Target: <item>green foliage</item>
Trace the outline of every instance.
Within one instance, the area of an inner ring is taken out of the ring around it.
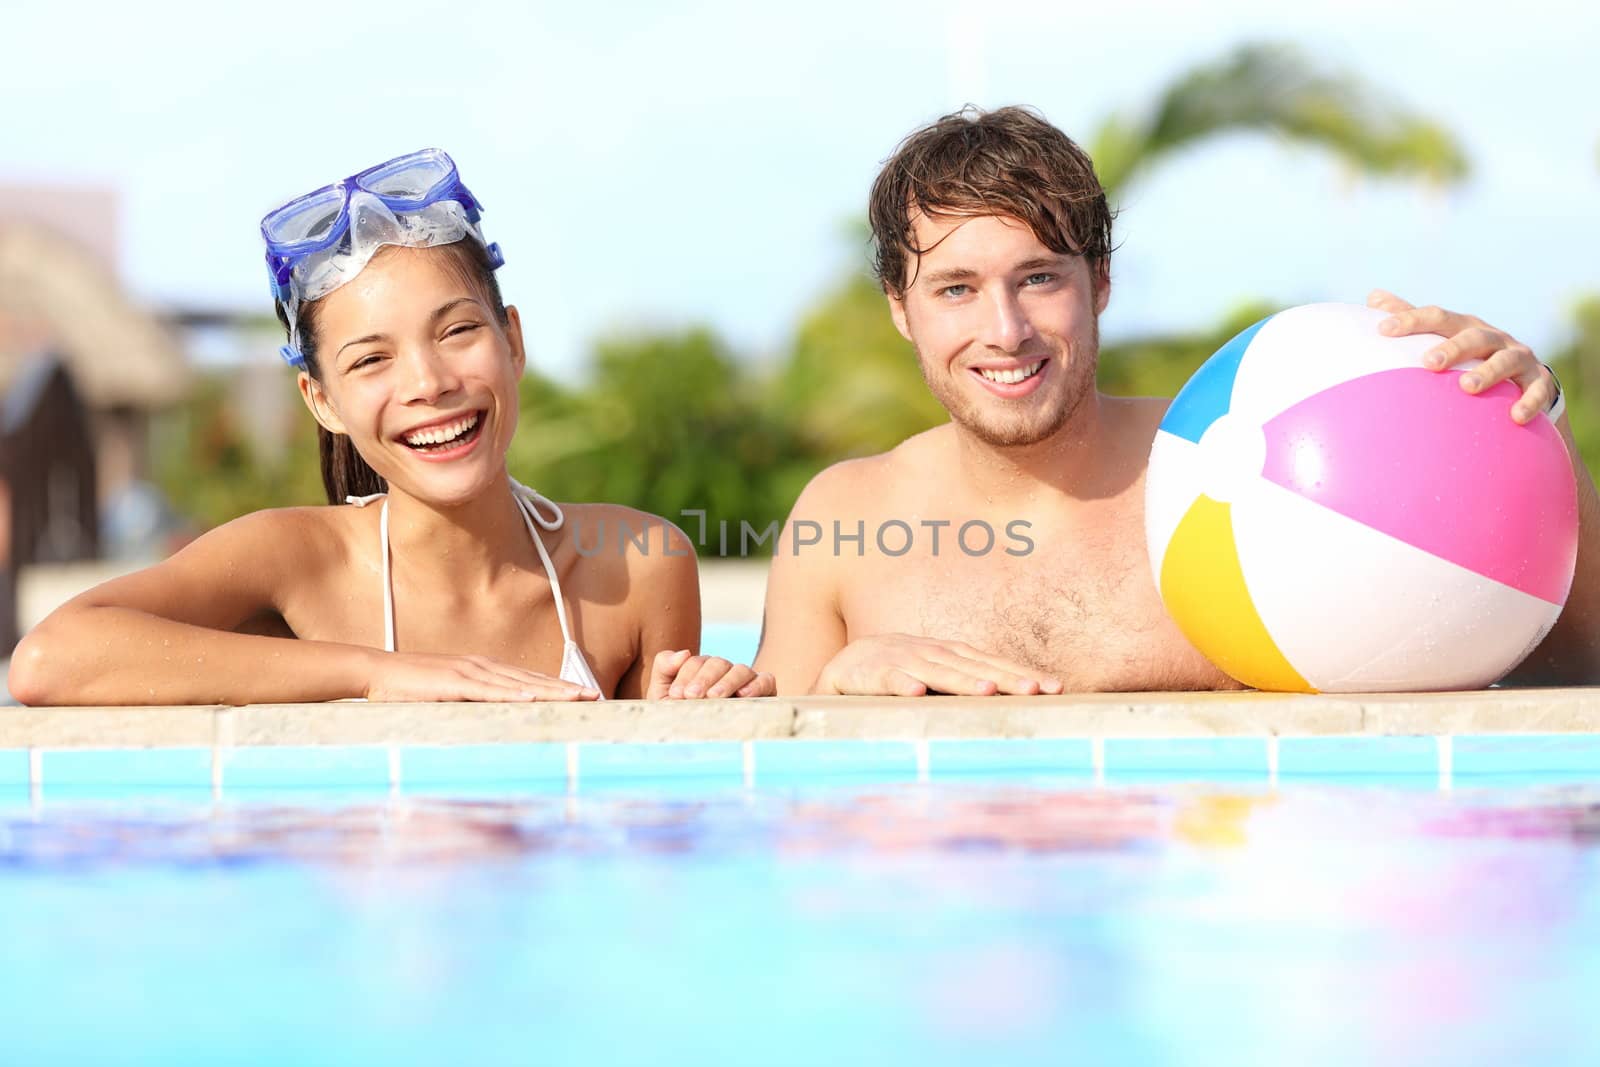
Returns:
[[[1228,314],[1215,326],[1203,332],[1159,337],[1144,337],[1102,346],[1098,371],[1098,385],[1104,393],[1125,396],[1173,396],[1199,366],[1227,341],[1247,327],[1281,309],[1279,305],[1256,302],[1243,305]]]
[[[883,452],[912,435],[945,421],[945,412],[927,389],[914,350],[893,325],[883,292],[863,275],[851,274],[802,319],[786,365],[777,381],[777,395],[794,420],[804,441],[820,455],[841,458]]]
[[[1559,375],[1567,401],[1568,417],[1579,452],[1590,471],[1600,470],[1600,295],[1591,295],[1582,299],[1574,310],[1574,334],[1570,342],[1555,353],[1549,361]]]
[[[178,512],[205,527],[215,526],[256,509],[324,502],[325,496],[321,482],[314,425],[307,416],[305,424],[272,455],[262,455],[242,428],[227,377],[214,374],[200,377],[183,405],[156,423],[153,434],[154,477]],[[287,376],[282,388],[295,391],[293,376]]]
[[[1229,131],[1257,129],[1331,151],[1364,174],[1418,177],[1441,184],[1460,180],[1467,172],[1466,158],[1453,137],[1444,128],[1378,99],[1371,90],[1352,78],[1316,71],[1297,50],[1284,45],[1254,44],[1242,47],[1222,61],[1190,70],[1171,83],[1139,117],[1114,116],[1106,120],[1088,146],[1101,182],[1113,196],[1140,173],[1178,149]]]
[[[782,520],[807,480],[826,465],[848,456],[881,451],[945,418],[921,379],[914,353],[893,328],[881,294],[863,279],[853,279],[830,295],[803,321],[786,363],[773,375],[756,376],[707,329],[611,338],[598,346],[595,379],[583,388],[567,388],[533,374],[521,382],[521,417],[507,461],[514,475],[556,499],[618,502],[670,518],[697,537],[700,520],[682,517],[683,509],[704,509],[711,534],[703,554],[715,554],[717,522],[728,521],[733,552],[741,519],[757,529]],[[313,422],[304,416],[273,456],[261,455],[242,430],[226,381],[204,377],[185,405],[156,427],[157,479],[179,511],[203,525],[215,525],[258,508],[322,502]],[[1102,346],[1098,386],[1112,395],[1172,396],[1212,352],[1244,328],[1279,309],[1278,304],[1254,303],[1237,307],[1207,331],[1127,340]],[[1573,338],[1551,358],[1567,392],[1569,416],[1580,452],[1591,470],[1600,468],[1600,294],[1583,300],[1575,310]]]
[[[524,379],[521,421],[508,461],[514,474],[553,498],[624,503],[677,521],[683,509],[704,509],[709,523],[747,521],[758,527],[781,520],[820,460],[799,440],[789,415],[711,332],[700,327],[675,334],[614,337],[597,346],[595,379],[583,390],[568,391],[541,377]],[[697,534],[697,519],[682,524]]]
[[[713,532],[719,520],[761,527],[782,519],[808,478],[838,459],[883,451],[947,418],[925,386],[914,351],[892,325],[883,293],[859,270],[852,270],[805,315],[780,366],[765,371],[737,358],[707,329],[610,337],[596,345],[591,382],[573,388],[530,374],[521,385],[521,420],[507,460],[514,475],[556,499],[616,502],[679,520],[683,508],[704,509]],[[1323,147],[1364,173],[1452,182],[1466,174],[1466,160],[1448,131],[1386,103],[1352,79],[1316,71],[1297,52],[1278,46],[1254,45],[1176,78],[1138,118],[1112,117],[1091,143],[1100,178],[1113,193],[1176,151],[1222,133],[1254,129]],[[217,523],[260,507],[321,501],[313,425],[304,418],[277,459],[255,453],[234,417],[223,385],[206,381],[163,429],[158,442],[160,481],[178,508],[203,523]],[[1277,308],[1262,302],[1236,309],[1211,328],[1191,334],[1120,341],[1102,348],[1098,380],[1107,393],[1169,395],[1226,339]],[[1600,451],[1600,300],[1581,310],[1578,340],[1559,358],[1570,381],[1572,423],[1591,463]],[[697,520],[682,520],[690,535],[699,533]]]

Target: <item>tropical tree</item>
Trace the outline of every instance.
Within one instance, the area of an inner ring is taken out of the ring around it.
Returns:
[[[916,357],[889,317],[881,289],[862,272],[849,273],[802,319],[775,387],[788,405],[799,433],[819,454],[835,458],[880,452],[944,419],[946,413],[924,385]]]
[[[946,417],[922,381],[915,355],[893,326],[877,286],[859,268],[848,270],[803,318],[781,364],[764,375],[739,359],[708,329],[616,336],[598,342],[590,384],[573,389],[531,374],[522,383],[522,421],[509,458],[513,473],[557,499],[615,501],[676,518],[684,508],[705,510],[708,529],[743,520],[759,528],[783,517],[807,479],[829,461],[885,450]],[[1227,132],[1256,131],[1317,145],[1364,173],[1445,183],[1457,180],[1467,171],[1463,155],[1447,131],[1381,100],[1372,89],[1349,77],[1320,70],[1302,54],[1282,46],[1250,45],[1176,78],[1145,108],[1108,117],[1089,141],[1102,180],[1114,198],[1176,152]],[[255,454],[219,387],[202,389],[166,430],[162,483],[182,510],[206,523],[219,522],[255,507],[320,500],[313,433],[302,419],[293,442],[276,462]],[[1213,328],[1188,335],[1136,338],[1102,347],[1101,385],[1116,393],[1171,394],[1224,339],[1275,308],[1265,304],[1236,308]],[[1600,379],[1600,331],[1600,307],[1587,312],[1571,357],[1576,395],[1586,379]],[[1600,417],[1573,413],[1588,455],[1600,448]],[[866,229],[857,223],[849,243],[865,251]]]
[[[1568,417],[1579,452],[1591,471],[1600,470],[1600,295],[1589,295],[1579,301],[1573,313],[1574,333],[1570,341],[1555,353],[1550,361],[1560,377],[1567,399]]]
[[[205,529],[261,508],[321,503],[325,499],[321,481],[315,429],[308,418],[295,420],[296,429],[280,448],[266,455],[253,442],[238,413],[239,393],[225,377],[214,373],[200,375],[182,404],[155,423],[152,444],[155,479],[177,512]],[[276,387],[292,393],[296,389],[292,378],[287,376]]]
[[[1591,293],[1579,299],[1574,307],[1572,316],[1574,332],[1568,343],[1554,353],[1549,362],[1559,375],[1566,396],[1568,418],[1580,455],[1592,473],[1600,470],[1600,294]],[[1597,143],[1597,159],[1600,159],[1600,143]]]
[[[1373,89],[1352,77],[1318,70],[1297,49],[1283,44],[1249,44],[1216,62],[1185,72],[1158,93],[1154,101],[1135,115],[1114,115],[1104,121],[1088,145],[1099,179],[1114,199],[1135,178],[1179,150],[1221,134],[1242,130],[1269,133],[1329,151],[1365,175],[1421,178],[1439,184],[1457,181],[1467,174],[1467,160],[1453,137],[1442,127],[1380,98]]]
[[[767,394],[720,339],[702,327],[671,334],[617,336],[599,343],[592,382],[580,391],[564,391],[546,379],[529,376],[523,384],[521,422],[508,459],[513,472],[553,498],[621,502],[677,521],[685,509],[704,510],[706,526],[713,531],[725,520],[737,536],[741,519],[759,530],[783,517],[816,465],[778,405],[768,405]],[[683,520],[690,536],[699,536],[699,519]]]

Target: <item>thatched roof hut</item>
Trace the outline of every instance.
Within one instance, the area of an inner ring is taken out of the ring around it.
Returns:
[[[190,372],[178,343],[152,315],[132,304],[107,263],[85,246],[45,225],[0,219],[0,393],[5,391],[23,364],[43,351],[53,352],[64,362],[88,404],[92,409],[148,411],[175,403],[188,388]]]
[[[7,184],[0,188],[0,396],[14,388],[24,367],[46,355],[62,364],[86,410],[96,458],[97,496],[109,502],[129,483],[150,477],[149,434],[152,413],[176,403],[189,389],[191,372],[179,341],[155,315],[137,305],[120,284],[116,271],[119,241],[118,198],[113,190],[67,186]]]

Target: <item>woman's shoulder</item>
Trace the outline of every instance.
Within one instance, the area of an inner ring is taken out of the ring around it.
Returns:
[[[697,575],[694,544],[685,532],[669,520],[631,507],[607,503],[562,503],[567,537],[576,550],[582,568],[602,582],[629,585],[643,581],[662,580],[681,574]]]
[[[344,536],[354,527],[372,520],[362,514],[366,509],[351,506],[309,505],[269,508],[248,513],[223,525],[253,532],[294,532],[313,537],[333,537]]]
[[[654,559],[694,558],[694,544],[681,528],[665,518],[627,506],[608,503],[562,503],[568,533],[582,554],[592,554],[595,550],[631,564]]]
[[[375,522],[369,517],[356,514],[361,509],[323,505],[266,509],[248,513],[212,529],[194,541],[184,552],[226,553],[255,565],[268,566],[274,561],[287,561],[296,569],[302,571],[348,560],[350,546],[361,529]]]

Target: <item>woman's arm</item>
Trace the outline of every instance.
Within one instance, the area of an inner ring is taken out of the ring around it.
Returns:
[[[299,548],[301,566],[318,571],[321,540],[302,517],[286,511],[251,514],[212,530],[164,562],[93,588],[60,607],[23,639],[14,656],[8,684],[17,698],[28,704],[135,704],[242,703],[260,700],[314,700],[360,695],[369,672],[368,649],[230,632],[264,616],[279,613],[287,584],[299,577],[285,562]]]
[[[331,565],[328,531],[305,509],[255,513],[213,530],[162,563],[98,586],[61,606],[23,639],[13,657],[7,686],[18,700],[35,705],[101,705],[304,702],[363,696],[387,700],[475,700],[580,699],[579,687],[476,657],[393,655],[370,647],[232,632],[281,609],[299,583],[321,581]]]

